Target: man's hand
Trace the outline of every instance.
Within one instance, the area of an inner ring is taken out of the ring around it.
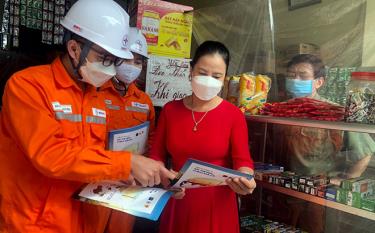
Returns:
[[[137,181],[144,187],[148,186],[151,187],[160,184],[162,179],[166,178],[170,179],[174,179],[175,175],[171,172],[165,168],[163,164],[157,161],[153,160],[140,155],[133,154],[131,158],[131,174],[135,179]]]

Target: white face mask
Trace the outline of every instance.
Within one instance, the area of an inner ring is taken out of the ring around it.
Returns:
[[[100,62],[90,62],[86,57],[86,64],[80,67],[80,73],[82,77],[82,81],[90,84],[96,87],[99,87],[116,75],[116,70],[114,65],[109,66],[105,66]]]
[[[213,99],[219,93],[221,89],[223,84],[221,81],[210,76],[194,76],[192,79],[192,88],[193,92],[199,99],[207,101]]]
[[[124,63],[117,67],[116,66],[117,75],[116,73],[116,78],[126,84],[130,84],[131,83],[138,78],[142,70],[142,69],[136,66],[125,63]]]

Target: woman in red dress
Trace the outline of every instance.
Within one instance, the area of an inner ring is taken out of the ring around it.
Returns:
[[[218,165],[238,170],[244,173],[253,174],[253,163],[249,152],[247,127],[244,116],[237,107],[217,96],[222,87],[229,63],[229,52],[225,46],[219,42],[207,41],[199,46],[191,63],[192,88],[193,94],[181,100],[173,101],[165,105],[160,116],[153,146],[151,150],[151,158],[158,160],[165,163],[167,159],[167,154],[171,155],[172,169],[178,171],[189,157]],[[227,179],[228,186],[222,186],[187,189],[184,198],[170,200],[161,218],[160,233],[234,233],[239,232],[239,224],[236,197],[236,193],[244,195],[252,193],[256,185],[254,179],[250,180],[243,178]]]

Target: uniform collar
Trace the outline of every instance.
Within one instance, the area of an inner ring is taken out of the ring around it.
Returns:
[[[76,88],[80,89],[76,82],[73,79],[67,71],[65,67],[62,62],[60,56],[53,61],[51,65],[54,76],[54,78],[63,88],[67,88],[73,86],[78,87]]]
[[[134,95],[138,98],[140,97],[141,93],[141,92],[137,87],[135,83],[133,81],[128,87],[126,91],[126,93],[124,97],[132,96]],[[112,82],[113,81],[108,81],[99,89],[103,90],[108,89],[117,93],[117,91],[114,86]]]
[[[138,99],[140,96],[141,92],[137,87],[134,81],[133,83],[131,83],[128,87],[127,92],[125,96],[130,96],[135,95]]]

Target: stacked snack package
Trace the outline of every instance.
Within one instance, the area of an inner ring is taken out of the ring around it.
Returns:
[[[284,117],[307,118],[316,120],[337,121],[344,119],[344,107],[334,104],[321,101],[306,97],[296,98],[289,100],[285,102],[269,103],[265,104],[260,114],[273,116],[278,117]]]
[[[259,113],[260,110],[267,101],[267,95],[270,88],[271,83],[271,79],[264,75],[255,75],[245,73],[238,76],[234,76],[229,78],[229,80],[226,79],[224,82],[224,86],[223,97],[233,104],[238,105],[243,112],[246,112],[254,115]]]
[[[345,118],[347,122],[354,122],[371,124],[375,124],[375,72],[352,72],[352,78],[348,86],[348,94],[347,98]]]
[[[327,70],[327,72],[324,85],[320,88],[318,90],[319,95],[324,98],[341,105],[345,105],[346,101],[346,96],[348,89],[348,85],[351,78],[351,72],[355,71],[357,69],[354,67],[348,67],[342,68],[332,67]]]

